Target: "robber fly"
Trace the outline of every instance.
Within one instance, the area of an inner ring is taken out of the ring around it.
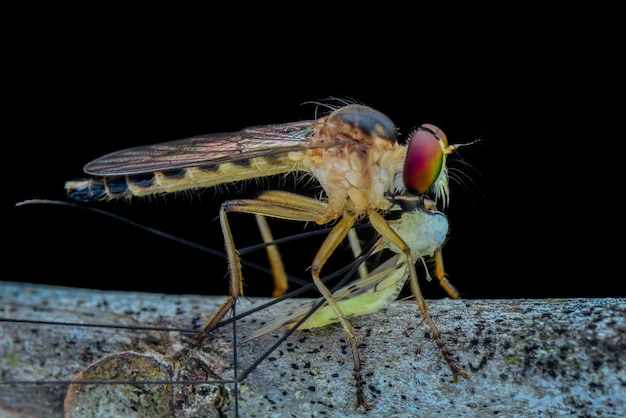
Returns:
[[[334,108],[328,115],[315,120],[253,127],[236,132],[204,135],[154,145],[142,146],[110,153],[87,164],[83,170],[92,177],[67,182],[65,187],[69,198],[81,201],[105,200],[158,194],[205,188],[238,181],[279,174],[299,172],[307,174],[316,180],[325,192],[322,200],[284,191],[265,192],[254,199],[234,199],[223,202],[218,214],[224,237],[230,275],[230,293],[205,325],[195,342],[174,355],[176,362],[188,356],[219,323],[243,294],[243,280],[240,263],[227,214],[234,212],[255,214],[266,242],[271,242],[271,234],[264,221],[265,217],[305,222],[314,222],[320,225],[333,224],[332,229],[311,262],[311,276],[327,307],[346,332],[352,349],[357,393],[357,406],[369,407],[364,395],[358,341],[342,305],[321,280],[321,270],[338,245],[347,237],[354,243],[353,226],[366,218],[384,240],[394,246],[403,258],[394,268],[405,269],[420,311],[427,322],[456,380],[459,375],[468,377],[468,373],[459,367],[445,348],[419,289],[415,263],[420,254],[414,254],[406,236],[398,233],[385,218],[385,214],[398,205],[398,199],[412,201],[417,210],[425,210],[425,196],[431,196],[445,208],[449,198],[448,177],[446,159],[458,146],[448,144],[445,134],[434,125],[424,124],[414,131],[406,145],[399,143],[396,126],[385,114],[357,103]],[[277,249],[270,244],[268,254],[277,282],[278,294],[282,293],[286,286]],[[445,277],[439,253],[437,277],[453,299],[459,295]]]

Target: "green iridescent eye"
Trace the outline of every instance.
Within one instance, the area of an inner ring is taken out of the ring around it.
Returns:
[[[433,186],[443,170],[445,161],[445,155],[444,150],[447,145],[447,138],[443,132],[437,127],[431,124],[424,124],[418,128],[412,136],[408,145],[404,163],[403,176],[403,181],[406,188],[411,192],[418,195],[424,194]]]

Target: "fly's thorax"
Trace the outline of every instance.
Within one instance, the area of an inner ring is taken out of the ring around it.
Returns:
[[[328,116],[317,121],[316,126],[318,133],[321,137],[336,138],[342,136],[348,137],[355,141],[361,142],[370,143],[375,139],[380,139],[392,142],[397,142],[397,128],[391,119],[382,113],[374,109],[367,106],[355,104],[351,104],[337,109]]]
[[[395,174],[401,170],[402,157],[398,158],[397,129],[394,123],[384,114],[367,106],[352,104],[337,109],[327,117],[319,119],[315,124],[315,141],[324,142],[331,142],[335,145],[311,150],[305,163],[308,170],[313,173],[326,193],[328,199],[329,211],[328,216],[333,219],[342,213],[348,200],[353,213],[360,214],[366,213],[368,209],[377,209],[386,208],[387,203],[384,199],[384,194],[393,189]]]
[[[420,209],[402,213],[400,220],[389,222],[391,226],[411,249],[412,254],[414,258],[425,256],[432,256],[437,249],[442,247],[445,241],[448,231],[448,221],[446,216],[440,212],[436,212]],[[385,245],[398,253],[398,249],[392,248],[390,242]]]
[[[388,209],[389,203],[385,196],[386,192],[395,191],[395,180],[401,171],[404,154],[402,146],[385,140],[376,139],[372,144],[367,145],[351,140],[346,140],[333,147],[308,150],[309,154],[304,163],[307,170],[311,172],[319,182],[328,197],[329,211],[330,215],[338,215],[342,213],[349,199],[352,213],[361,214],[365,213],[370,209]]]

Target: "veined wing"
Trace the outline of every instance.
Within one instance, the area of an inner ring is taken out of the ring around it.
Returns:
[[[139,146],[118,151],[102,156],[84,166],[85,173],[98,176],[115,176],[139,174],[181,169],[199,166],[211,166],[226,162],[235,163],[252,159],[314,148],[323,148],[330,145],[321,141],[311,141],[315,133],[314,126],[316,121],[303,121],[289,123],[252,127],[231,133],[222,133],[202,135],[151,145]]]

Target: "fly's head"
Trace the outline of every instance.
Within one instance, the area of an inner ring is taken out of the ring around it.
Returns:
[[[445,133],[435,125],[429,124],[422,124],[411,136],[406,151],[402,176],[404,185],[407,191],[417,196],[431,195],[445,208],[449,202],[449,182],[446,164],[447,156],[454,151],[455,146],[449,145]]]

